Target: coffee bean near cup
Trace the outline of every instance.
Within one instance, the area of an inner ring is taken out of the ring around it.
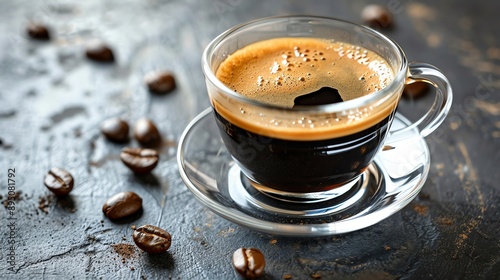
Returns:
[[[357,181],[383,146],[388,135],[404,86],[409,80],[427,81],[436,86],[436,101],[425,116],[410,127],[419,126],[421,136],[427,136],[439,126],[449,110],[453,94],[446,78],[437,68],[427,64],[409,63],[400,47],[390,39],[370,28],[335,19],[301,16],[284,16],[258,20],[232,28],[213,40],[206,48],[202,59],[209,97],[218,128],[225,146],[252,186],[260,191],[290,197],[317,197],[343,186],[351,185]]]
[[[264,273],[266,264],[264,255],[259,249],[255,248],[245,248],[243,247],[236,250],[233,254],[232,259],[232,263],[234,268],[243,278],[248,279],[253,279],[261,277]]]

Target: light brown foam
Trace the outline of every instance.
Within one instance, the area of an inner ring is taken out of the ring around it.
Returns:
[[[394,74],[383,58],[374,53],[353,45],[312,38],[278,38],[274,39],[258,42],[245,47],[230,55],[219,67],[216,74],[217,78],[230,88],[247,97],[262,102],[284,107],[292,107],[294,99],[298,96],[316,91],[323,87],[336,88],[344,101],[350,100],[380,90],[392,81]]]
[[[353,45],[312,38],[278,38],[259,42],[247,46],[230,55],[217,69],[216,75],[219,80],[238,93],[251,99],[286,108],[291,108],[296,97],[316,91],[323,87],[329,87],[337,89],[343,100],[346,101],[378,91],[388,85],[394,78],[394,74],[388,63],[377,54]],[[397,105],[397,97],[387,101],[382,108],[360,108],[344,115],[335,114],[311,116],[290,115],[290,119],[263,112],[259,109],[241,104],[234,104],[234,101],[211,98],[212,104],[221,115],[236,125],[256,133],[271,137],[298,140],[315,140],[333,138],[351,134],[374,125],[389,115]]]

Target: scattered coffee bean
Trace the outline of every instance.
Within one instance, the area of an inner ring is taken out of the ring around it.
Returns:
[[[234,252],[232,260],[235,269],[243,278],[251,279],[259,277],[264,274],[265,262],[264,256],[261,251],[255,248],[240,248]]]
[[[133,239],[136,245],[141,249],[146,252],[151,253],[161,253],[166,251],[170,247],[171,243],[171,235],[166,231],[158,227],[151,225],[144,225],[134,230],[133,235]]]
[[[74,181],[71,174],[65,170],[60,168],[55,167],[50,169],[47,175],[45,176],[44,183],[47,188],[57,196],[62,196],[66,195],[72,191],[74,185]]]
[[[428,92],[429,86],[430,85],[425,82],[413,82],[413,83],[405,85],[404,91],[403,92],[403,96],[409,98],[416,98],[420,97],[424,95]]]
[[[32,23],[29,23],[26,29],[27,34],[33,39],[40,40],[50,40],[50,36],[49,31],[47,27],[41,24],[30,22]]]
[[[158,144],[161,140],[161,136],[155,124],[149,119],[145,118],[140,118],[136,123],[134,129],[134,136],[137,141],[141,144],[145,146],[153,146]]]
[[[98,62],[113,62],[114,60],[114,56],[113,52],[110,47],[109,47],[105,44],[101,42],[92,42],[87,45],[86,54],[87,58]]]
[[[127,147],[122,149],[120,156],[121,159],[124,164],[135,173],[140,174],[145,174],[151,172],[155,168],[158,163],[159,159],[159,155],[157,151],[151,149],[133,148],[129,148]]]
[[[136,193],[132,192],[121,192],[107,199],[102,208],[102,210],[107,217],[112,220],[115,220],[127,217],[139,211],[142,207],[142,200]]]
[[[118,142],[126,142],[128,139],[129,130],[129,126],[128,123],[123,120],[119,118],[111,118],[102,122],[100,129],[104,136],[111,141]]]
[[[168,93],[172,91],[176,88],[176,84],[174,76],[170,72],[162,71],[155,71],[149,73],[145,76],[144,80],[150,92],[159,94],[163,94]]]
[[[367,6],[363,9],[361,13],[361,17],[364,23],[369,26],[375,28],[387,28],[391,27],[392,23],[392,13],[386,8],[380,5],[372,4]]]

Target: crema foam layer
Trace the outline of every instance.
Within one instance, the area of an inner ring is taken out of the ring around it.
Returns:
[[[276,38],[251,44],[231,54],[221,63],[216,72],[216,77],[229,88],[250,99],[284,108],[292,108],[296,97],[314,92],[324,87],[336,88],[343,101],[354,99],[381,90],[394,80],[394,73],[386,61],[375,53],[354,45],[314,38]],[[261,112],[255,107],[242,104],[233,104],[228,100],[223,100],[211,97],[211,101],[217,112],[232,123],[250,131],[272,137],[295,140],[317,140],[348,135],[374,125],[388,116],[394,109],[397,103],[397,98],[393,98],[382,108],[362,108],[346,115],[330,114],[285,118]]]

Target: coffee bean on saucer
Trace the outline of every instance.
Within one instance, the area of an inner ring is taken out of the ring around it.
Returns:
[[[406,84],[404,89],[403,92],[403,97],[410,98],[416,98],[420,97],[424,95],[428,92],[429,88],[429,84],[425,82],[414,82],[410,84]]]
[[[124,164],[135,173],[140,174],[145,174],[150,172],[157,166],[159,159],[159,155],[157,151],[151,149],[133,148],[129,148],[127,147],[122,149],[120,156],[121,159]]]
[[[88,59],[98,62],[113,62],[114,60],[114,56],[113,52],[110,47],[105,44],[105,43],[97,41],[88,44],[86,50],[86,55]]]
[[[145,76],[144,80],[150,92],[158,94],[164,94],[168,93],[172,91],[176,88],[176,84],[174,76],[170,72],[164,71],[154,71],[149,73]]]
[[[391,27],[392,23],[392,13],[386,8],[380,5],[375,4],[371,4],[366,6],[361,13],[361,17],[364,23],[370,27],[382,29]]]
[[[48,28],[44,25],[37,23],[33,22],[29,23],[26,29],[26,31],[29,37],[33,39],[40,40],[50,40],[50,34]]]
[[[102,208],[103,213],[111,220],[116,220],[124,218],[132,215],[142,209],[142,198],[133,192],[121,192],[107,199]]]
[[[144,225],[134,230],[133,235],[133,239],[135,243],[139,248],[148,253],[161,253],[166,251],[170,247],[171,243],[171,235],[166,231],[158,227],[151,225]]]
[[[259,277],[263,275],[265,266],[265,260],[264,256],[261,251],[255,248],[240,248],[233,253],[232,263],[236,271],[243,277],[247,279],[251,279]]]
[[[141,144],[145,146],[153,146],[158,144],[161,140],[161,136],[155,124],[149,119],[145,118],[140,118],[136,123],[134,129],[134,136],[137,141]]]
[[[44,185],[52,192],[58,196],[63,196],[69,194],[73,188],[74,184],[74,180],[72,176],[69,172],[65,170],[60,168],[55,167],[51,168],[45,177],[44,181]]]
[[[100,129],[104,136],[111,141],[116,142],[126,142],[128,139],[129,130],[129,126],[128,123],[123,120],[119,118],[111,118],[102,122]]]

